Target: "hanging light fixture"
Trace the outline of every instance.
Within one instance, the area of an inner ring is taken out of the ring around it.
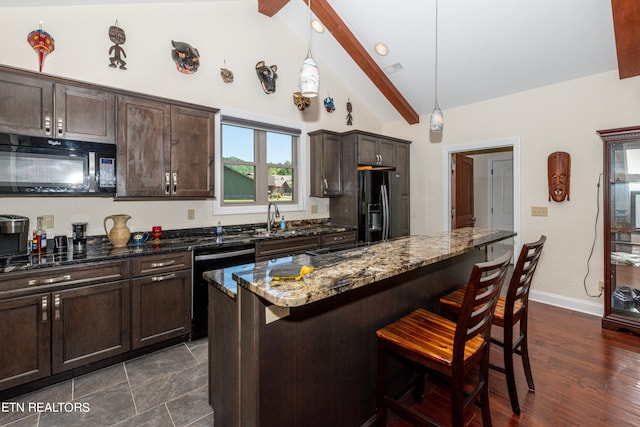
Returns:
[[[442,132],[444,123],[444,117],[442,112],[438,104],[438,98],[437,94],[438,88],[438,0],[436,0],[435,27],[435,95],[435,106],[432,112],[430,120],[430,128],[431,132]]]
[[[308,40],[308,50],[307,55],[302,64],[300,71],[300,86],[301,94],[306,97],[317,97],[319,90],[319,71],[316,63],[311,54],[311,8],[310,6],[311,0],[308,0],[307,38]]]

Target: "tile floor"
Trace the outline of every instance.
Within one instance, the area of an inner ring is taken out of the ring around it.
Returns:
[[[213,412],[208,403],[207,370],[207,338],[184,343],[91,373],[30,393],[16,397],[7,402],[0,402],[0,427],[76,427],[130,427],[134,426],[165,427],[208,427],[213,426]],[[45,411],[39,413],[37,405]]]

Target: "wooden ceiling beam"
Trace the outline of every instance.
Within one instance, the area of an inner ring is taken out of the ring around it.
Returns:
[[[310,7],[316,16],[369,78],[400,114],[409,124],[419,123],[419,115],[402,95],[357,39],[344,22],[326,0],[313,0]],[[261,8],[272,10],[277,7],[277,3],[281,3],[280,8],[284,6],[288,0],[258,0],[258,8],[260,12],[272,17],[277,11],[270,15],[263,12]],[[308,0],[302,0],[307,4]]]
[[[637,76],[640,75],[640,2],[624,0],[612,0],[612,10],[619,74],[620,79]]]
[[[288,0],[258,0],[258,11],[263,14],[269,17],[273,17],[278,12],[290,1]]]

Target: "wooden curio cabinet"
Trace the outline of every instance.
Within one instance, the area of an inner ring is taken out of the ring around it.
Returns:
[[[602,322],[603,328],[628,330],[640,334],[640,126],[634,127],[597,131],[604,143],[604,190],[603,194],[604,210],[604,314]]]

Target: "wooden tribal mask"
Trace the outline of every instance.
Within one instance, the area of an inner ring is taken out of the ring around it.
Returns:
[[[569,153],[557,151],[548,156],[548,181],[549,201],[554,200],[552,201],[560,202],[565,200],[570,201],[570,178],[571,158]]]

